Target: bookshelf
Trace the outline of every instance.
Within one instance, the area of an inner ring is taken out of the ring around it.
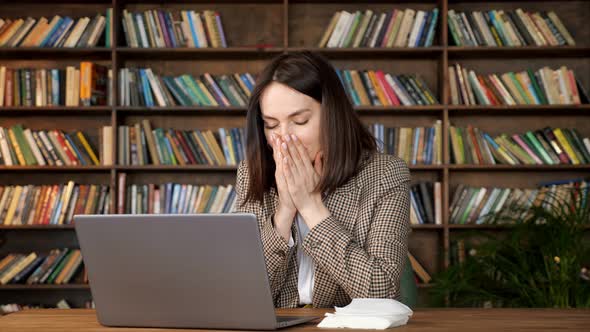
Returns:
[[[95,0],[91,1],[59,0],[54,1],[29,0],[16,3],[0,1],[1,17],[51,16],[55,15],[90,16],[112,7],[114,23],[112,48],[0,48],[0,64],[10,67],[59,68],[85,61],[97,62],[113,69],[113,100],[118,101],[118,69],[128,66],[150,66],[156,73],[177,74],[245,72],[258,73],[275,55],[306,49],[321,52],[339,69],[378,69],[392,73],[419,73],[440,101],[441,105],[396,107],[362,106],[356,108],[364,123],[380,122],[387,126],[428,126],[441,119],[444,134],[451,125],[464,126],[471,124],[494,134],[511,133],[548,126],[559,127],[576,127],[584,137],[590,136],[590,105],[494,106],[450,105],[447,66],[457,61],[469,68],[485,73],[564,65],[574,70],[585,89],[590,91],[590,1],[523,1],[411,0],[400,2],[377,0],[368,1],[296,0],[227,0],[219,1],[185,0],[160,1],[150,0]],[[590,175],[590,165],[521,166],[455,165],[450,163],[449,137],[443,134],[443,165],[411,165],[412,181],[441,181],[442,187],[443,225],[413,225],[409,249],[430,274],[448,267],[450,242],[457,233],[473,229],[504,231],[510,227],[482,225],[450,225],[448,221],[450,200],[457,184],[492,186],[534,187],[538,182],[549,179],[559,180]],[[245,107],[122,107],[113,106],[67,107],[20,107],[0,108],[0,124],[5,127],[20,123],[31,129],[82,129],[97,148],[99,127],[129,125],[147,118],[153,127],[210,129],[245,126]],[[451,47],[447,23],[447,10],[515,9],[519,7],[530,11],[555,10],[579,44],[565,47]],[[339,10],[366,10],[385,11],[393,8],[439,9],[439,20],[433,46],[414,48],[365,48],[323,49],[316,46],[333,13]],[[127,184],[159,183],[169,181],[198,184],[226,185],[235,183],[236,166],[115,166],[59,167],[0,166],[0,185],[66,183],[69,179],[81,184],[107,184],[116,194],[118,174],[127,173]],[[221,13],[229,47],[221,49],[175,48],[131,48],[126,46],[120,23],[122,10],[138,11],[156,8],[172,10],[191,9],[197,11],[212,9]],[[9,252],[45,251],[64,246],[78,247],[72,225],[59,226],[0,226],[0,257]],[[74,306],[80,306],[91,297],[88,285],[0,285],[0,303],[32,303],[55,304],[63,297]],[[427,285],[420,285],[420,302],[425,305]],[[116,130],[114,130],[113,160],[117,160]],[[116,211],[116,195],[111,195],[111,211]]]

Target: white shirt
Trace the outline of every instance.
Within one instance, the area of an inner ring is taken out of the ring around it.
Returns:
[[[298,283],[299,303],[300,305],[311,304],[312,302],[314,279],[314,266],[311,257],[305,253],[302,247],[302,242],[310,230],[299,213],[297,213],[296,218],[298,233],[297,257],[298,261]],[[288,244],[291,248],[294,244],[293,236],[291,235]]]

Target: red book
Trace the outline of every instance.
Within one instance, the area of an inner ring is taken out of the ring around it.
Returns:
[[[79,162],[75,156],[75,154],[70,149],[66,143],[65,138],[62,132],[57,130],[53,130],[52,132],[54,133],[58,142],[62,148],[65,152],[68,158],[72,161],[73,165],[79,165]]]
[[[191,164],[198,164],[198,163],[189,147],[188,146],[186,141],[182,135],[179,131],[175,131],[175,136],[174,138],[177,143],[183,150],[189,159]]]
[[[378,80],[383,87],[392,104],[396,106],[400,106],[400,102],[392,88],[387,82],[384,73],[379,70],[375,73]]]

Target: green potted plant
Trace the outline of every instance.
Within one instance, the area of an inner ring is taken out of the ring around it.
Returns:
[[[538,206],[514,205],[504,209],[497,214],[485,216],[486,222],[497,224],[509,224],[514,225],[504,232],[474,231],[462,234],[471,239],[475,236],[484,241],[473,245],[463,263],[455,265],[433,276],[434,286],[431,291],[434,306],[448,305],[455,307],[491,306],[496,307],[531,307],[586,308],[590,307],[590,284],[588,269],[590,265],[590,196],[589,189],[585,187],[560,192]]]

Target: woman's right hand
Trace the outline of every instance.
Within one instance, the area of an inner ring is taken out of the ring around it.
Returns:
[[[288,240],[292,223],[297,211],[287,187],[287,183],[283,173],[283,167],[282,163],[283,157],[280,151],[280,145],[283,141],[281,137],[273,133],[272,132],[271,137],[273,152],[273,156],[275,163],[275,178],[279,200],[279,204],[275,216],[275,226],[281,235]]]

